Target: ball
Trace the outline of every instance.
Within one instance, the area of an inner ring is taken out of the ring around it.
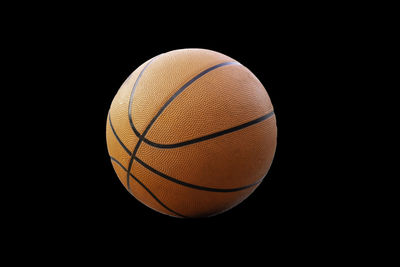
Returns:
[[[209,217],[226,211],[237,205],[249,196],[260,184],[268,172],[275,153],[277,137],[276,119],[270,98],[262,84],[251,71],[230,57],[214,51],[203,49],[180,49],[161,54],[147,61],[137,68],[124,82],[114,97],[107,117],[106,130],[107,147],[113,167],[121,183],[135,198],[147,206],[163,214],[181,218]]]

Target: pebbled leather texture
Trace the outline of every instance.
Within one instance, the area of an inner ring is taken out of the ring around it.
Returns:
[[[272,104],[266,91],[258,79],[245,67],[238,63],[223,65],[210,69],[218,64],[236,61],[220,53],[203,49],[181,49],[162,54],[142,64],[130,75],[120,88],[111,104],[106,130],[108,152],[112,158],[112,164],[122,184],[127,188],[127,172],[130,166],[129,192],[144,204],[158,212],[177,217],[205,217],[218,214],[235,206],[246,198],[254,191],[268,171],[275,153],[277,133],[276,122]],[[131,127],[128,113],[132,89],[131,118],[137,133]],[[178,144],[189,141],[187,145],[165,148],[154,145]],[[256,120],[266,114],[270,114],[266,119]],[[197,138],[201,140],[191,143],[190,141]],[[208,134],[212,137],[200,139]],[[137,134],[143,135],[140,140]]]

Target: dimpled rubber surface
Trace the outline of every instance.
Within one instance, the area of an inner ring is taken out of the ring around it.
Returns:
[[[213,51],[201,49],[181,49],[162,54],[142,64],[130,75],[120,88],[111,104],[106,129],[107,145],[112,164],[119,179],[129,192],[145,205],[162,213],[177,217],[205,217],[215,215],[232,208],[249,196],[260,183],[270,168],[275,153],[277,132],[275,117],[269,96],[259,80],[246,68],[231,58]]]

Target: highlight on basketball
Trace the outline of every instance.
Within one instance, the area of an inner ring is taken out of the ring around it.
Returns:
[[[277,137],[276,117],[271,101],[264,87],[254,74],[244,66],[230,57],[214,51],[203,49],[180,49],[158,55],[139,66],[125,81],[116,94],[111,104],[106,123],[106,133],[108,153],[117,176],[126,189],[138,200],[147,206],[163,214],[181,218],[193,218],[214,216],[233,208],[248,197],[260,184],[270,168],[275,153]]]

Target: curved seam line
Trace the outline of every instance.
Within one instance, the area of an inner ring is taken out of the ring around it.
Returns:
[[[168,180],[181,185],[192,188],[200,190],[215,192],[233,192],[243,190],[249,188],[258,184],[262,182],[263,178],[249,185],[244,186],[236,188],[230,188],[226,189],[207,187],[192,184],[179,180],[159,171],[155,169],[141,160],[141,159],[135,156],[134,159],[135,160],[144,167],[154,173]],[[122,147],[126,147],[125,146],[120,139],[115,131],[113,131],[114,134],[117,140],[118,140]],[[124,150],[130,155],[132,154],[128,149]],[[110,124],[112,128],[111,120],[110,118]]]
[[[173,213],[178,216],[185,218],[190,218],[188,217],[183,215],[173,210],[168,207],[151,192],[140,180],[130,173],[130,176],[137,182],[162,206],[169,211]],[[127,170],[119,161],[114,158],[110,156],[110,159],[116,163],[126,172],[127,172]]]
[[[110,127],[113,133],[117,140],[126,152],[130,155],[131,155],[131,152],[129,150],[123,143],[120,139],[115,130],[112,123],[110,113],[109,114],[109,119]]]
[[[131,91],[131,92],[128,105],[128,116],[131,127],[135,134],[139,139],[137,145],[140,141],[141,143],[142,136],[135,127],[133,123],[132,116],[132,108],[133,96],[137,85],[144,72],[153,60],[157,58],[159,56],[156,56],[147,63],[138,76]],[[130,154],[131,156],[128,167],[128,169],[127,173],[130,173],[130,171],[132,167],[133,162],[132,158],[132,154]],[[128,192],[129,190],[130,192],[130,183],[129,174],[128,174],[126,179]],[[131,153],[135,153],[137,152],[133,152]]]
[[[172,101],[188,87],[197,80],[205,75],[211,71],[223,66],[235,64],[240,64],[237,62],[224,62],[226,63],[221,63],[207,69],[198,74],[190,80],[183,85],[178,91],[174,93],[160,109],[150,122],[144,131],[142,135],[142,136],[144,140],[144,137],[150,129],[156,120]]]
[[[193,139],[171,144],[164,144],[158,143],[151,141],[148,139],[144,138],[143,142],[151,146],[159,148],[167,149],[180,147],[200,142],[214,138],[230,133],[234,132],[266,120],[274,115],[274,111],[271,112],[263,116],[248,122],[217,132],[207,135]]]
[[[254,186],[262,182],[263,178],[249,185],[244,186],[236,188],[226,189],[220,188],[216,188],[200,186],[192,184],[176,179],[161,172],[148,165],[142,161],[142,160],[135,156],[135,160],[144,167],[154,173],[162,177],[163,178],[180,185],[188,187],[199,190],[224,193],[240,191]]]
[[[156,57],[155,57],[152,59],[147,63],[139,74],[137,78],[131,91],[130,98],[129,97],[128,112],[129,122],[132,129],[136,135],[138,137],[142,136],[141,135],[134,125],[132,118],[132,108],[133,96],[139,81],[143,74],[146,69],[155,58],[158,58]]]
[[[129,174],[131,170],[136,154],[145,136],[152,126],[156,120],[172,101],[181,93],[188,87],[197,80],[202,77],[209,72],[223,66],[234,64],[240,64],[237,62],[225,62],[212,66],[198,74],[186,83],[171,96],[152,119],[147,126],[140,137],[131,155],[127,170],[127,187],[129,191],[130,189],[129,178]],[[130,107],[127,108],[130,109]],[[149,64],[151,63],[150,61]]]
[[[138,82],[142,75],[144,71],[152,61],[158,57],[158,56],[154,58],[143,68],[143,69],[140,73],[134,85],[130,95],[128,110],[129,120],[132,129],[136,135],[139,139],[141,135],[134,125],[132,118],[132,109],[133,95],[138,83]],[[187,86],[184,89],[196,80],[205,74],[213,70],[222,66],[229,65],[240,65],[240,63],[236,62],[224,62],[226,63],[221,63],[207,69],[196,76],[189,81],[183,86]],[[144,137],[144,141],[147,141],[152,142],[145,138]],[[177,96],[172,95],[173,99],[171,101]]]

